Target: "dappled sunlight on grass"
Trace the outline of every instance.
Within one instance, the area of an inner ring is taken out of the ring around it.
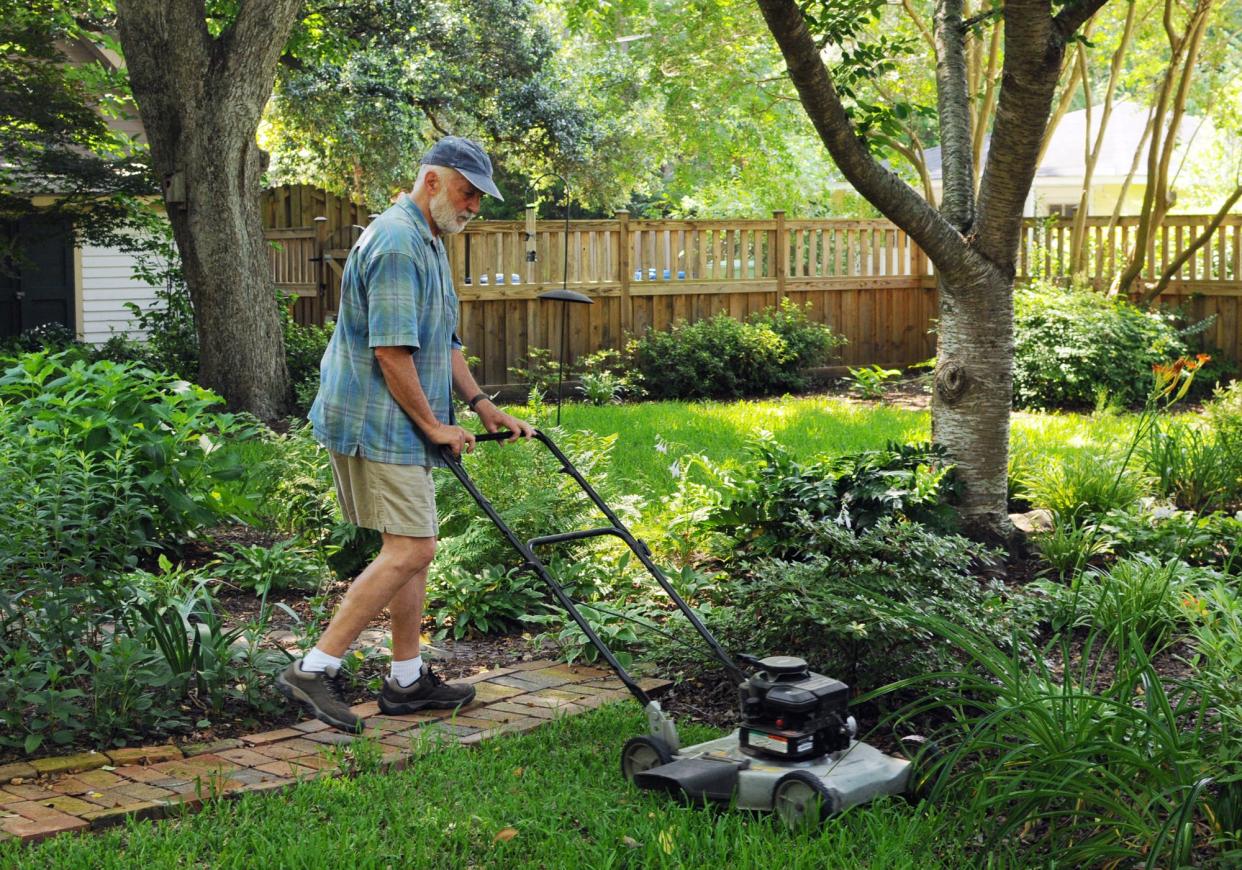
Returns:
[[[657,493],[670,491],[672,480],[668,468],[673,459],[688,453],[703,453],[715,462],[729,464],[744,459],[749,440],[760,431],[769,431],[799,459],[821,454],[840,454],[882,446],[887,441],[926,440],[930,434],[929,413],[882,406],[866,406],[826,397],[788,398],[757,401],[680,403],[658,402],[606,407],[566,406],[562,414],[565,427],[589,429],[601,434],[618,434],[613,456],[613,472],[618,478],[642,483]]]

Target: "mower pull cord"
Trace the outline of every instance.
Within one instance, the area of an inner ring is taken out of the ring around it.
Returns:
[[[554,442],[543,432],[535,430],[533,437],[542,443],[562,465],[561,471],[573,478],[609,522],[609,526],[537,537],[525,543],[516,535],[470,478],[458,456],[446,445],[441,445],[441,454],[448,467],[509,542],[525,560],[523,567],[539,576],[631,693],[645,709],[654,703],[623,667],[534,551],[535,547],[608,535],[621,538],[707,643],[714,654],[736,679],[744,680],[746,676],[694,612],[675,590],[663,572],[652,562],[649,547],[634,537]],[[476,443],[505,441],[513,437],[510,431],[476,435]]]

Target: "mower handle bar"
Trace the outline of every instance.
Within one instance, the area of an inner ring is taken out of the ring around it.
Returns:
[[[623,540],[706,642],[714,654],[737,679],[745,679],[745,674],[734,662],[701,620],[672,586],[667,577],[652,561],[651,552],[645,543],[635,538],[548,435],[535,428],[532,437],[542,443],[561,464],[561,472],[570,475],[609,522],[608,527],[554,534],[523,541],[516,535],[474,483],[466,471],[461,460],[448,445],[440,445],[441,454],[448,467],[510,543],[526,561],[522,567],[540,577],[551,590],[556,598],[632,694],[645,707],[651,701],[646,693],[633,679],[580,612],[576,605],[534,552],[534,547],[606,535],[614,536]],[[514,436],[510,430],[475,435],[476,443],[506,441]]]

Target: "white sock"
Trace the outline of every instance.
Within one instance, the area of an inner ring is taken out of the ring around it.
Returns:
[[[394,659],[391,663],[390,676],[395,679],[400,687],[407,688],[419,679],[423,665],[423,660],[421,655],[411,659],[398,661]]]
[[[303,672],[312,673],[324,672],[329,668],[340,670],[342,658],[330,656],[315,646],[302,660],[300,667]]]

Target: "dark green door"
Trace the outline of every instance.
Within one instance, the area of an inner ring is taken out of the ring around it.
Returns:
[[[7,236],[4,248],[15,252],[0,269],[0,338],[12,336],[34,327],[49,323],[60,323],[72,330],[76,329],[75,316],[75,285],[72,230],[68,220],[31,217],[9,223],[3,230]]]

